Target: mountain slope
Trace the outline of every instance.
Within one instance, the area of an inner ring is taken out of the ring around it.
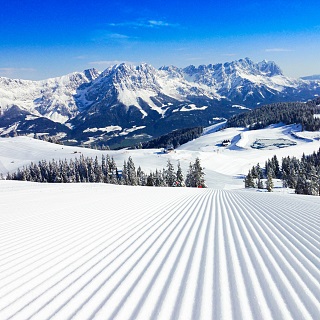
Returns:
[[[311,90],[308,87],[309,83],[305,82],[300,79],[292,79],[284,76],[279,66],[272,62],[263,61],[256,64],[248,58],[228,63],[204,66],[200,66],[197,68],[190,66],[183,70],[193,81],[215,87],[218,94],[227,98],[235,103],[245,104],[246,106],[253,107],[259,103],[263,103],[275,101],[280,101],[284,98],[290,101],[301,100],[302,97],[305,98],[303,91]],[[313,96],[309,94],[309,97]]]
[[[112,66],[100,73],[93,69],[71,74],[63,77],[39,81],[14,80],[0,77],[0,135],[34,133],[60,134],[66,140],[73,140],[76,144],[95,141],[101,144],[110,144],[110,139],[115,142],[128,138],[132,139],[139,138],[147,139],[151,136],[158,136],[176,129],[197,126],[206,126],[219,117],[228,118],[241,110],[236,106],[254,108],[259,104],[282,101],[299,101],[309,99],[320,93],[320,82],[285,77],[279,67],[273,62],[262,61],[256,64],[247,58],[228,63],[195,67],[178,68],[173,66],[162,67],[158,69],[146,64],[137,66],[122,64]]]
[[[74,116],[79,112],[79,108],[77,102],[74,97],[80,85],[88,83],[97,77],[98,73],[94,70],[87,70],[81,73],[74,73],[64,76],[41,81],[18,80],[0,77],[0,100],[1,112],[6,113],[13,105],[32,114],[39,117],[43,116],[54,121],[63,123]]]
[[[122,169],[124,160],[131,156],[136,166],[140,166],[145,173],[166,167],[169,159],[176,169],[179,162],[185,174],[188,170],[189,164],[199,157],[206,173],[205,177],[207,186],[222,189],[238,189],[244,187],[243,178],[251,168],[259,162],[262,166],[267,159],[271,159],[275,154],[279,160],[286,156],[300,158],[303,154],[307,155],[318,151],[320,147],[320,132],[301,131],[301,125],[272,125],[264,129],[254,130],[239,127],[235,128],[229,128],[221,130],[224,125],[223,123],[205,129],[202,136],[178,147],[175,151],[167,154],[158,149],[112,150],[102,151],[85,148],[58,145],[27,137],[0,138],[0,172],[5,176],[24,166],[28,166],[32,162],[36,163],[42,160],[50,161],[54,159],[63,161],[82,156],[101,159],[102,154],[112,156],[117,164],[119,170]],[[231,144],[226,147],[222,146],[222,140],[230,140]],[[263,142],[266,146],[262,148],[255,148],[259,142]]]
[[[316,319],[320,317],[319,300],[320,293],[319,226],[320,201],[318,197],[227,191],[209,189],[165,188],[146,188],[104,185],[78,184],[53,185],[18,182],[0,181],[1,209],[1,262],[0,319],[48,319],[200,319]]]

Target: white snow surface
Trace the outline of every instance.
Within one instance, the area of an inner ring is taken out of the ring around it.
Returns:
[[[84,132],[95,132],[99,131],[104,132],[121,131],[122,129],[122,127],[118,126],[106,126],[108,127],[98,128],[88,128],[83,131]]]
[[[241,105],[232,105],[232,108],[235,108],[243,110],[249,110],[251,109]]]
[[[185,112],[199,110],[204,110],[208,108],[208,106],[197,107],[195,104],[190,104],[186,106],[183,106],[180,110],[181,112]]]
[[[299,132],[299,127],[276,125],[263,130],[251,131],[241,128],[232,128],[216,131],[221,124],[207,128],[203,136],[182,146],[170,154],[162,154],[159,149],[103,151],[57,145],[26,137],[0,138],[0,172],[5,174],[33,161],[72,158],[82,155],[100,158],[102,153],[112,155],[120,168],[129,155],[146,172],[164,167],[169,158],[175,166],[179,160],[184,171],[198,155],[206,173],[207,189],[136,187],[84,183],[80,184],[42,184],[18,181],[0,181],[0,319],[224,319],[320,319],[320,197],[289,194],[280,188],[272,193],[243,190],[243,176],[253,164],[262,163],[275,154],[279,157],[289,155],[301,156],[319,150],[320,142],[314,136]],[[257,138],[290,139],[296,142],[296,146],[272,150],[257,150],[250,147]],[[227,147],[220,146],[223,139],[231,139],[231,145]],[[292,132],[308,136],[308,140],[293,136]]]
[[[131,187],[100,184],[42,184],[12,181],[0,181],[1,260],[0,319],[225,319],[318,319],[320,315],[319,303],[320,291],[320,233],[320,197],[315,197],[207,189]]]

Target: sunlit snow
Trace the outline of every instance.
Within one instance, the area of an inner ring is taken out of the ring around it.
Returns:
[[[275,154],[280,158],[287,155],[301,156],[319,150],[320,140],[304,132],[299,132],[297,126],[276,125],[263,130],[249,131],[243,128],[230,128],[215,132],[219,125],[206,129],[203,136],[180,147],[170,154],[163,154],[159,149],[103,151],[57,145],[26,137],[0,138],[0,172],[5,174],[33,161],[72,158],[82,155],[94,157],[109,153],[120,167],[129,156],[145,171],[163,168],[169,158],[175,166],[179,160],[185,171],[190,161],[199,156],[205,169],[209,189],[137,187],[87,183],[71,184],[44,184],[16,181],[0,181],[0,282],[0,319],[224,319],[320,319],[320,197],[289,194],[280,188],[272,193],[244,190],[242,177],[253,164],[262,163]],[[294,140],[297,145],[275,150],[253,149],[251,144],[258,138],[278,139],[283,138]],[[225,139],[231,139],[230,147],[222,147],[221,143]],[[293,132],[309,138],[294,137]]]

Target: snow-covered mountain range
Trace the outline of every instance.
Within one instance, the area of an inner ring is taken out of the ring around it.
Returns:
[[[0,135],[19,133],[46,133],[62,137],[78,143],[98,140],[108,142],[111,137],[114,141],[132,137],[155,136],[178,128],[209,124],[217,117],[227,117],[246,108],[252,108],[258,105],[272,102],[306,100],[320,93],[320,80],[312,80],[294,79],[284,76],[280,68],[273,62],[264,61],[256,63],[247,58],[228,63],[211,65],[191,66],[184,68],[168,66],[157,69],[147,64],[136,66],[125,64],[114,65],[102,72],[92,69],[70,74],[62,77],[39,81],[34,81],[0,78]]]

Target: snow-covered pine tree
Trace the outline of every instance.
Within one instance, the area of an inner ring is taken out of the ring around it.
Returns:
[[[146,185],[149,186],[154,186],[154,176],[152,172],[151,171],[147,178]]]
[[[134,186],[138,185],[138,181],[135,167],[134,163],[130,155],[127,162],[127,168],[128,184]]]
[[[142,170],[140,166],[139,166],[137,170],[137,177],[138,185],[143,186],[147,185],[146,184],[146,176],[144,172]]]
[[[298,194],[307,194],[308,191],[306,190],[308,189],[307,184],[307,180],[305,176],[306,175],[299,175],[297,181],[295,189],[295,193]]]
[[[186,177],[185,183],[186,187],[193,187],[195,184],[193,178],[193,166],[191,162],[190,161],[189,166]]]
[[[175,173],[173,165],[169,159],[167,162],[167,168],[168,169],[164,170],[164,179],[167,185],[167,186],[172,187],[176,186],[176,173]]]
[[[114,159],[112,156],[110,163],[111,176],[110,183],[113,184],[118,184],[119,182],[119,177],[117,167]]]
[[[263,182],[260,177],[258,177],[257,182],[257,188],[260,189],[264,189],[264,185]]]
[[[268,192],[272,192],[274,186],[273,181],[273,171],[272,169],[268,171],[267,179],[266,183],[266,187]]]
[[[179,187],[185,187],[184,178],[180,164],[180,162],[178,162],[178,166],[176,176],[176,186]]]
[[[203,169],[200,162],[200,159],[197,157],[193,166],[194,170],[194,175],[195,187],[207,188],[206,187],[208,186],[206,186],[204,177],[205,173],[204,174]]]
[[[153,182],[154,180],[154,186],[155,186],[159,187],[164,185],[164,181],[162,171],[156,169],[154,176]]]
[[[95,174],[94,171],[94,166],[93,159],[91,158],[87,158],[88,175],[89,182],[95,182],[96,180]]]
[[[103,177],[103,182],[107,183],[107,179],[108,175],[107,166],[106,157],[103,153],[101,160],[101,169]]]
[[[113,169],[113,165],[114,165],[112,161],[112,160],[108,154],[106,157],[106,163],[107,169],[106,169],[108,184],[110,181]]]
[[[257,179],[259,174],[257,170],[257,166],[253,166],[251,170],[251,174],[253,179]]]
[[[188,172],[186,177],[186,181],[185,183],[187,187],[195,187],[206,188],[203,169],[201,166],[200,159],[197,157],[194,164],[190,163]]]
[[[104,181],[104,178],[101,165],[99,163],[98,158],[96,155],[94,162],[94,166],[95,182],[96,182],[100,183]]]
[[[279,162],[276,155],[274,155],[271,160],[272,166],[274,172],[275,178],[281,179],[281,172]]]
[[[254,178],[253,178],[252,174],[252,170],[249,170],[248,174],[247,175],[244,180],[245,186],[245,188],[254,188],[255,186]]]
[[[126,185],[128,185],[128,177],[127,162],[124,160],[123,168],[122,169],[121,184]]]

